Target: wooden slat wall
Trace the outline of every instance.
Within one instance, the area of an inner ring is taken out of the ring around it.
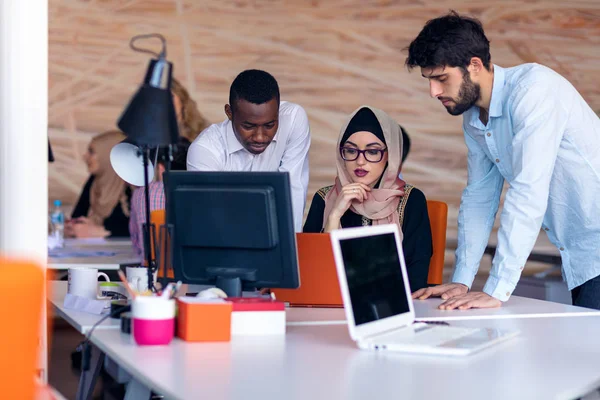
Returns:
[[[416,70],[410,74],[403,66],[405,55],[404,49],[427,20],[453,9],[481,18],[492,45],[492,61],[505,67],[525,62],[538,62],[556,69],[574,84],[595,110],[600,110],[600,2],[596,0],[556,0],[534,1],[498,0],[419,1],[333,0],[292,1],[154,0],[50,0],[50,110],[49,114],[50,136],[57,161],[50,166],[50,199],[60,198],[68,204],[75,201],[87,174],[81,157],[92,135],[113,128],[124,106],[143,77],[148,58],[129,49],[128,41],[134,34],[160,32],[168,39],[168,58],[175,63],[175,75],[189,88],[205,116],[213,123],[224,119],[223,106],[227,100],[230,81],[243,69],[258,68],[270,71],[279,80],[283,98],[303,105],[308,113],[312,129],[310,197],[318,188],[331,182],[334,175],[333,151],[343,117],[363,103],[385,109],[408,130],[414,143],[404,170],[405,178],[425,192],[428,198],[446,201],[450,206],[449,237],[453,235],[460,195],[466,181],[466,165],[460,118],[449,116],[439,103],[429,97],[427,83]]]

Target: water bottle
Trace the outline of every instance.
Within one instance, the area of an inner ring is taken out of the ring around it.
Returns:
[[[64,247],[64,226],[65,220],[64,213],[61,208],[61,200],[54,200],[54,208],[51,214],[51,235],[54,240],[57,247]]]

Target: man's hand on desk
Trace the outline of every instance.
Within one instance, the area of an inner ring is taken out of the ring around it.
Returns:
[[[469,292],[464,294],[453,297],[440,304],[437,308],[444,310],[451,310],[455,309],[464,310],[474,308],[496,308],[501,306],[501,301],[483,292]]]
[[[420,289],[416,291],[412,294],[412,298],[422,300],[432,297],[440,297],[446,301],[440,304],[437,308],[445,310],[459,309],[461,310],[473,308],[495,308],[501,306],[501,301],[483,292],[469,292],[467,286],[459,283],[450,283],[437,286]]]
[[[449,299],[457,296],[466,294],[468,291],[468,286],[458,283],[448,283],[441,285],[419,289],[412,294],[412,298],[422,300],[426,299],[430,297],[440,297],[443,299]]]

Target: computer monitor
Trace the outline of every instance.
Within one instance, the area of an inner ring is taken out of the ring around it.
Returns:
[[[171,171],[164,174],[166,200],[167,224],[171,231],[172,262],[175,279],[190,284],[206,284],[215,285],[225,291],[228,296],[241,296],[242,289],[249,290],[256,288],[298,288],[299,278],[289,176],[287,172],[205,172]]]

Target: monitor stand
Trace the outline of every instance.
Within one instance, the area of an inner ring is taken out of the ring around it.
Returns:
[[[242,297],[242,280],[238,277],[217,277],[216,283],[216,287],[224,291],[227,295],[227,297]]]
[[[227,295],[229,297],[242,297],[242,286],[243,282],[256,282],[256,269],[239,268],[231,267],[211,267],[206,269],[206,272],[208,276],[216,278],[216,287],[223,290]]]

